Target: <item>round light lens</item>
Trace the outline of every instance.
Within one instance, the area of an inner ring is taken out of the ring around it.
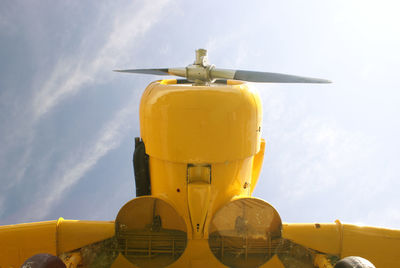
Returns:
[[[281,232],[282,224],[280,216],[274,208],[269,204],[262,200],[253,198],[242,198],[230,202],[221,208],[214,216],[209,227],[209,247],[217,259],[225,265],[229,267],[258,267],[269,260],[275,254],[274,250],[281,241]]]
[[[116,227],[116,235],[120,252],[132,263],[140,267],[164,267],[173,263],[183,254],[187,244],[187,232],[186,225],[183,219],[171,205],[160,199],[146,196],[134,199],[125,204],[120,210],[115,221]]]

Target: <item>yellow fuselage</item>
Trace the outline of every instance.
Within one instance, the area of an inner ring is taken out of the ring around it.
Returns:
[[[186,252],[171,266],[205,265],[209,263],[213,267],[224,266],[212,255],[207,241],[210,222],[216,211],[233,199],[250,196],[258,179],[263,157],[265,144],[261,139],[262,108],[258,94],[251,90],[243,82],[230,85],[194,86],[189,84],[181,85],[174,84],[174,79],[152,82],[144,91],[140,106],[140,123],[141,137],[146,147],[146,152],[149,156],[149,161],[151,184],[151,196],[165,201],[172,206],[185,222],[188,240]]]
[[[200,86],[182,85],[165,85],[170,80],[151,83],[144,92],[140,106],[140,124],[141,136],[146,146],[146,152],[150,158],[150,172],[152,196],[168,200],[176,209],[179,215],[183,216],[187,223],[188,230],[193,229],[193,225],[198,223],[205,228],[205,233],[201,232],[200,237],[207,236],[207,223],[194,220],[205,216],[197,214],[205,213],[210,216],[219,208],[234,197],[243,196],[249,196],[257,181],[262,162],[264,148],[261,144],[260,132],[261,128],[262,112],[258,95],[249,89],[246,84],[232,85]],[[211,182],[198,183],[193,187],[188,181],[188,167],[191,164],[201,170],[201,166],[211,166]],[[189,211],[192,202],[205,204],[204,210]],[[198,234],[188,232],[189,238]]]

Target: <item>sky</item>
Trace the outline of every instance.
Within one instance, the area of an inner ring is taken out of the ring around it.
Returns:
[[[160,77],[114,73],[112,69],[172,67],[185,66],[193,62],[195,48],[208,48],[210,62],[221,68],[226,68],[276,72],[328,79],[334,82],[328,85],[251,84],[260,94],[263,105],[263,135],[267,144],[261,176],[254,195],[271,203],[279,212],[284,222],[332,222],[337,219],[347,223],[400,228],[400,156],[398,152],[400,147],[400,85],[398,73],[400,69],[400,31],[399,2],[394,0],[372,1],[367,0],[251,1],[196,1],[170,0],[136,1],[18,1],[4,0],[0,5],[0,224],[6,224],[57,219],[114,220],[121,206],[135,196],[132,162],[134,138],[139,136],[138,107],[140,96],[147,84]]]

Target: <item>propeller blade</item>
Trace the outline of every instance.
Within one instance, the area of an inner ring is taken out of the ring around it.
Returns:
[[[156,75],[171,75],[175,76],[186,77],[186,68],[182,67],[178,67],[180,68],[167,68],[147,69],[137,69],[117,70],[113,70],[116,72],[135,73],[147,74]]]
[[[168,70],[168,68],[162,68],[158,69],[136,69],[118,70],[112,70],[116,72],[134,73],[148,74],[159,75],[169,75]]]
[[[276,73],[264,72],[249,71],[241,70],[237,70],[234,75],[233,79],[247,81],[251,82],[284,83],[331,83],[331,81],[323,79],[303,77],[299,76]]]
[[[331,83],[329,80],[313,78],[304,77],[284,74],[277,73],[263,72],[250,71],[240,70],[235,70],[215,68],[211,70],[211,76],[215,79],[221,78],[226,79],[243,80],[241,81],[258,82],[281,83]]]

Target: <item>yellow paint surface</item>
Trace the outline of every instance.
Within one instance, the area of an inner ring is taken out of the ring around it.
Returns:
[[[380,268],[389,267],[387,268],[400,266],[399,256],[400,248],[400,230],[393,230],[384,228],[361,226],[340,223],[340,221],[336,221],[336,223],[306,224],[283,224],[283,237],[297,243],[321,252],[340,256],[341,258],[349,256],[359,256],[367,259],[372,262],[375,266]]]
[[[0,227],[0,267],[20,267],[26,259],[36,254],[45,253],[56,255],[63,252],[72,250],[114,236],[114,222],[108,222],[87,221],[65,220],[61,218],[57,221],[53,221],[12,225]]]

